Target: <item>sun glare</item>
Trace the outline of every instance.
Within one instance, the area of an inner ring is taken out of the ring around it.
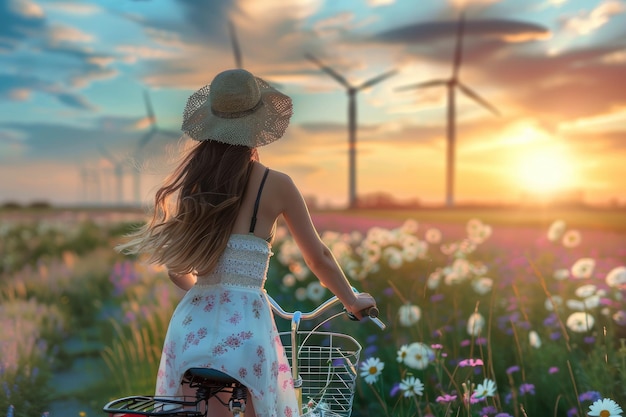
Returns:
[[[571,186],[572,178],[571,164],[567,156],[562,151],[556,150],[538,150],[519,159],[518,177],[522,187],[526,190],[534,193],[547,194],[553,192],[563,191]]]

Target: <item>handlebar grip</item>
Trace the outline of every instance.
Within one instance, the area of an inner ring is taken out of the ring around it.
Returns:
[[[379,318],[378,320],[379,311],[377,307],[371,307],[368,309],[366,309],[361,312],[361,316],[369,318],[372,321],[382,330],[386,329],[386,325]],[[346,312],[350,319],[354,321],[360,321],[355,315],[350,312],[346,311]]]

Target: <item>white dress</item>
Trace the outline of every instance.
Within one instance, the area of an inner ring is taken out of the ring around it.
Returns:
[[[266,294],[263,289],[272,252],[270,243],[252,234],[232,234],[216,267],[211,274],[199,277],[195,286],[188,291],[174,311],[165,340],[156,385],[156,396],[174,396],[182,394],[181,385],[182,376],[188,368],[201,367],[217,369],[239,380],[246,386],[258,417],[297,417],[299,412],[290,369]]]

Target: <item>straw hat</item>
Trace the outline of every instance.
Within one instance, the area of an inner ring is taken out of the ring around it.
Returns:
[[[211,140],[229,144],[256,147],[268,144],[278,139],[284,134],[292,114],[292,102],[290,98],[276,90],[263,80],[242,69],[234,69],[222,72],[216,76],[211,84],[203,87],[190,96],[184,111],[182,129],[188,136],[199,141]]]

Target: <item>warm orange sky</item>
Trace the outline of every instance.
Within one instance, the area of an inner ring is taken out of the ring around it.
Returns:
[[[289,173],[307,196],[315,196],[320,204],[346,205],[348,194],[347,98],[344,87],[303,56],[311,53],[354,86],[394,68],[398,74],[357,94],[357,194],[388,192],[400,200],[417,199],[425,203],[442,204],[445,198],[446,88],[441,87],[399,92],[397,87],[450,77],[461,2],[390,0],[347,2],[312,0],[288,2],[243,0],[196,3],[181,0],[128,2],[121,5],[101,0],[74,3],[46,0],[12,0],[0,10],[0,201],[46,199],[58,203],[118,201],[110,157],[121,160],[124,203],[134,203],[132,164],[126,160],[147,130],[143,92],[148,91],[160,130],[141,153],[141,201],[147,202],[167,169],[162,157],[175,141],[186,97],[220,71],[235,66],[226,20],[233,19],[245,68],[271,82],[294,99],[294,117],[285,138],[259,151],[264,164]],[[626,204],[625,168],[626,110],[626,5],[618,0],[481,0],[464,2],[466,24],[459,80],[502,113],[499,118],[457,90],[456,202],[518,202],[524,193],[549,194],[580,191],[587,203],[604,204],[616,198]]]

